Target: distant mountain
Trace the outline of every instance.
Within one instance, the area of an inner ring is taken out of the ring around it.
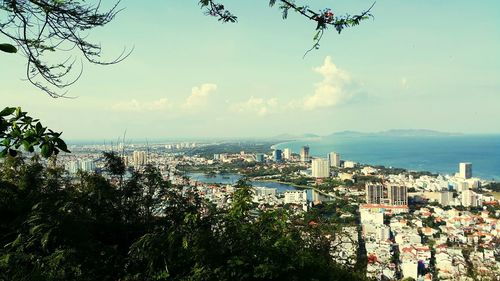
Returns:
[[[317,138],[321,136],[315,134],[309,133],[305,133],[303,134],[295,134],[297,135],[291,134],[281,134],[270,138],[268,139],[275,140],[295,140],[311,138]]]
[[[360,136],[370,134],[368,133],[361,132],[355,131],[351,131],[345,130],[347,131],[342,131],[333,133],[327,136],[327,137],[336,136]]]
[[[378,133],[382,135],[393,136],[444,136],[461,135],[460,133],[456,133],[442,132],[433,130],[421,129],[393,129],[395,130],[390,130]]]
[[[341,136],[345,137],[368,136],[382,136],[405,137],[421,137],[444,136],[450,136],[463,135],[460,133],[452,133],[423,129],[394,129],[385,131],[377,132],[367,132],[347,131],[343,131],[334,133],[326,137],[337,137]]]

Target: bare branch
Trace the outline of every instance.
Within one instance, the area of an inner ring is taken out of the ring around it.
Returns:
[[[63,1],[45,0],[0,0],[0,33],[16,43],[18,47],[28,60],[26,72],[26,76],[28,81],[48,94],[52,97],[64,97],[65,93],[61,94],[59,90],[74,84],[81,76],[83,72],[83,62],[79,71],[74,74],[74,66],[76,59],[56,62],[48,54],[55,52],[72,52],[77,48],[82,56],[89,62],[104,65],[114,64],[122,61],[129,56],[132,51],[125,50],[116,58],[109,61],[101,60],[101,45],[90,42],[87,38],[89,31],[97,27],[103,26],[113,20],[117,13],[121,11],[118,7],[120,0],[116,1],[107,11],[101,11],[101,0],[94,4],[81,0],[67,0]],[[6,19],[3,23],[2,18]]]

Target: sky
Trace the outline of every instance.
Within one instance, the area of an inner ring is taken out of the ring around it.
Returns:
[[[344,30],[340,35],[333,30],[327,30],[319,48],[303,58],[304,52],[312,46],[316,24],[292,12],[287,20],[282,20],[278,7],[270,8],[267,0],[240,0],[222,1],[229,10],[238,16],[238,23],[224,24],[204,14],[195,0],[123,0],[119,6],[124,8],[110,24],[91,32],[88,38],[103,45],[103,59],[113,59],[125,48],[134,50],[126,60],[116,65],[100,66],[83,62],[83,74],[79,81],[68,89],[68,96],[77,97],[53,99],[24,80],[26,60],[22,55],[0,54],[0,106],[20,106],[55,131],[63,131],[63,138],[70,140],[115,139],[127,131],[127,137],[133,139],[206,138],[250,138],[268,137],[285,133],[291,134],[312,133],[323,135],[345,130],[373,132],[391,129],[428,129],[449,132],[500,134],[500,6],[500,1],[378,1],[372,10],[374,19]],[[303,1],[314,10],[329,7],[337,14],[356,14],[371,6],[371,1]],[[61,59],[69,54],[57,53]]]

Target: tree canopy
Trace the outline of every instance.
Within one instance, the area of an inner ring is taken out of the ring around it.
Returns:
[[[228,209],[218,209],[197,195],[194,189],[184,186],[176,186],[163,179],[157,167],[148,166],[141,172],[134,172],[128,180],[118,185],[114,185],[101,175],[81,173],[76,180],[69,180],[62,169],[57,167],[46,168],[36,160],[25,163],[20,157],[8,157],[0,167],[0,280],[226,280],[364,280],[359,274],[342,268],[334,263],[329,254],[329,244],[310,226],[283,209],[254,212],[249,185],[244,180],[237,183],[232,203]]]

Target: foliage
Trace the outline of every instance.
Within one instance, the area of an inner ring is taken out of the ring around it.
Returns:
[[[52,0],[34,1],[4,0],[0,3],[0,33],[12,42],[0,44],[0,52],[16,53],[18,48],[27,59],[26,74],[27,80],[35,86],[44,91],[52,97],[63,97],[66,93],[59,93],[60,89],[68,87],[77,81],[83,72],[83,64],[78,71],[76,63],[78,55],[92,63],[104,65],[117,63],[125,59],[131,52],[124,51],[115,59],[108,61],[101,60],[101,45],[88,39],[90,31],[106,25],[114,19],[117,13],[121,11],[118,7],[120,0],[112,2],[108,9],[103,9],[101,1],[69,0]],[[289,11],[293,11],[316,23],[316,32],[313,39],[314,45],[306,53],[314,49],[318,49],[325,30],[331,25],[339,34],[345,28],[358,25],[364,20],[374,16],[369,12],[373,6],[357,15],[336,16],[329,7],[315,12],[305,5],[297,5],[294,0],[270,0],[268,5],[273,6],[278,2],[284,20],[288,17]],[[205,14],[216,17],[223,22],[237,22],[237,17],[228,10],[223,4],[210,0],[199,0],[200,7],[205,10]],[[67,54],[68,58],[54,61],[52,54],[55,52]]]
[[[91,42],[87,39],[88,31],[107,24],[114,18],[118,11],[117,6],[119,2],[115,3],[109,10],[101,12],[101,1],[93,4],[87,1],[69,0],[27,1],[5,0],[0,2],[0,33],[16,44],[27,59],[27,67],[26,74],[28,81],[53,97],[64,96],[56,91],[72,84],[80,77],[82,71],[76,71],[76,76],[72,79],[67,78],[75,67],[76,59],[71,59],[72,49],[77,49],[85,59],[93,63],[102,64],[116,63],[124,59],[128,54],[122,53],[117,59],[107,62],[100,61],[101,48],[100,44]],[[51,52],[68,53],[68,58],[60,61],[52,61]],[[15,47],[9,44],[0,45],[1,51],[14,52]]]
[[[372,4],[369,8],[358,15],[351,15],[347,14],[342,16],[335,15],[331,8],[325,8],[316,12],[310,9],[308,5],[300,5],[295,3],[295,0],[269,0],[269,6],[274,6],[278,2],[280,3],[279,8],[281,10],[283,19],[288,19],[289,11],[293,11],[309,20],[316,22],[316,32],[313,38],[314,44],[304,55],[315,49],[319,49],[321,40],[326,29],[331,26],[340,34],[345,28],[358,25],[362,21],[374,16],[370,12],[375,3]],[[219,21],[226,22],[237,22],[237,17],[225,8],[225,6],[212,0],[200,0],[199,3],[201,7],[206,9],[206,14],[217,17]]]
[[[0,44],[0,51],[8,53],[15,53],[17,52],[17,48],[14,46],[13,45],[4,43],[5,44]]]
[[[327,192],[329,192],[333,191],[333,188],[343,185],[344,185],[344,182],[340,180],[330,178],[326,178],[323,182],[322,184],[316,186],[317,189]]]
[[[25,163],[20,157],[8,157],[0,167],[0,280],[225,280],[362,280],[363,278],[336,265],[329,256],[329,243],[314,230],[290,222],[295,220],[286,210],[271,210],[255,213],[251,198],[250,186],[244,181],[238,182],[231,207],[226,210],[216,209],[187,187],[175,186],[164,180],[156,167],[148,166],[141,172],[136,172],[120,187],[112,185],[109,180],[97,174],[82,174],[79,179],[65,181],[61,169],[47,169],[36,161]]]
[[[488,184],[484,187],[494,192],[500,192],[500,182],[492,182]]]
[[[106,165],[105,166],[106,169],[110,174],[122,177],[125,173],[126,172],[126,168],[125,164],[121,158],[114,152],[103,152],[103,154],[105,161]]]
[[[23,112],[20,107],[5,107],[0,113],[0,158],[4,157],[8,154],[15,157],[18,153],[21,146],[28,152],[34,152],[36,146],[40,147],[40,152],[42,156],[47,158],[54,154],[57,155],[60,151],[69,152],[66,143],[60,138],[61,134],[48,129],[41,124],[39,120],[28,116],[27,112]]]

